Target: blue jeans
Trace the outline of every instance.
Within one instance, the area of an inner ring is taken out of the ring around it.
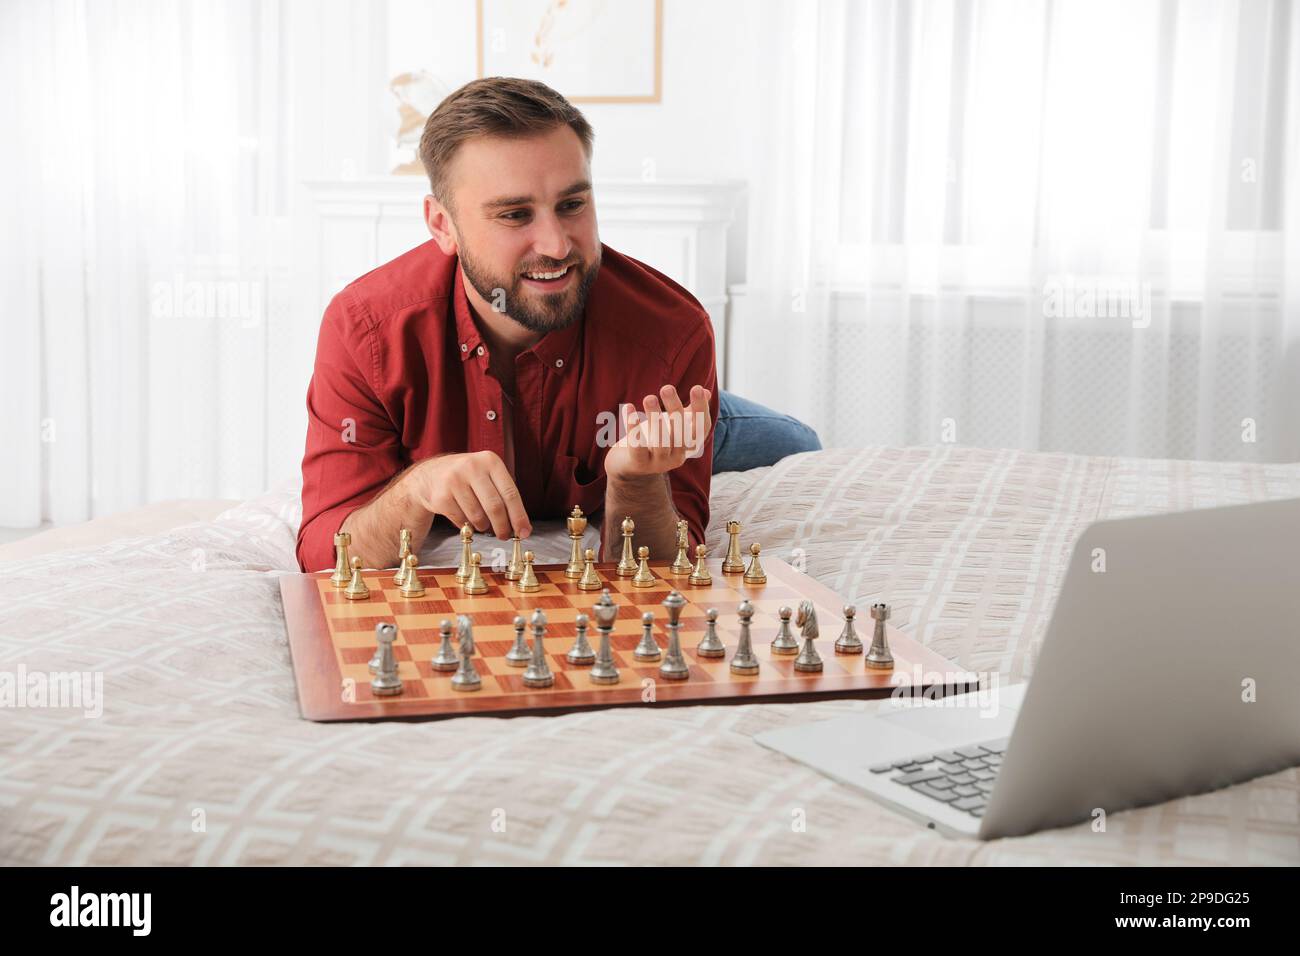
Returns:
[[[719,417],[714,426],[713,473],[744,470],[771,465],[786,456],[802,452],[819,450],[822,446],[815,430],[795,419],[721,389],[719,396]]]

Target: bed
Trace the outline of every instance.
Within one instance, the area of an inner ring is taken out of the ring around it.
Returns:
[[[299,718],[277,582],[293,566],[298,497],[290,488],[164,530],[90,543],[64,536],[57,549],[0,553],[0,671],[104,673],[104,713],[96,719],[70,709],[0,709],[0,861],[9,864],[971,864],[1300,864],[1300,770],[1292,769],[1219,791],[1111,816],[1105,834],[1084,825],[989,843],[940,837],[751,740],[760,730],[875,707],[862,701],[658,709],[651,706],[544,718],[467,718],[427,723],[315,724]],[[787,458],[773,467],[714,476],[709,544],[725,542],[725,520],[736,517],[754,539],[858,605],[887,599],[898,625],[958,665],[1015,682],[1029,676],[1074,537],[1094,519],[1300,495],[1300,465],[1138,460],[941,446],[825,450]],[[567,542],[558,524],[540,530],[539,559],[562,560]],[[449,537],[431,543],[422,558],[449,563],[458,542]]]

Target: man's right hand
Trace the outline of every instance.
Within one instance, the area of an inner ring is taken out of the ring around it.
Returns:
[[[524,538],[531,534],[532,528],[520,494],[502,459],[494,452],[486,451],[446,454],[422,461],[413,470],[411,486],[414,496],[431,514],[446,516],[458,529],[468,522],[476,531],[485,532],[490,528],[500,540],[507,540],[514,535]]]

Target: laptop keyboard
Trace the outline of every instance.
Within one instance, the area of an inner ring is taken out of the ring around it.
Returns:
[[[1000,767],[1007,740],[999,739],[869,767],[870,772],[877,774],[893,773],[892,781],[978,818],[982,816]]]

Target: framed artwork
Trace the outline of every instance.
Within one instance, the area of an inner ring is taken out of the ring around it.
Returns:
[[[477,76],[514,76],[543,81],[575,103],[657,103],[661,101],[662,67],[662,0],[477,0]]]

